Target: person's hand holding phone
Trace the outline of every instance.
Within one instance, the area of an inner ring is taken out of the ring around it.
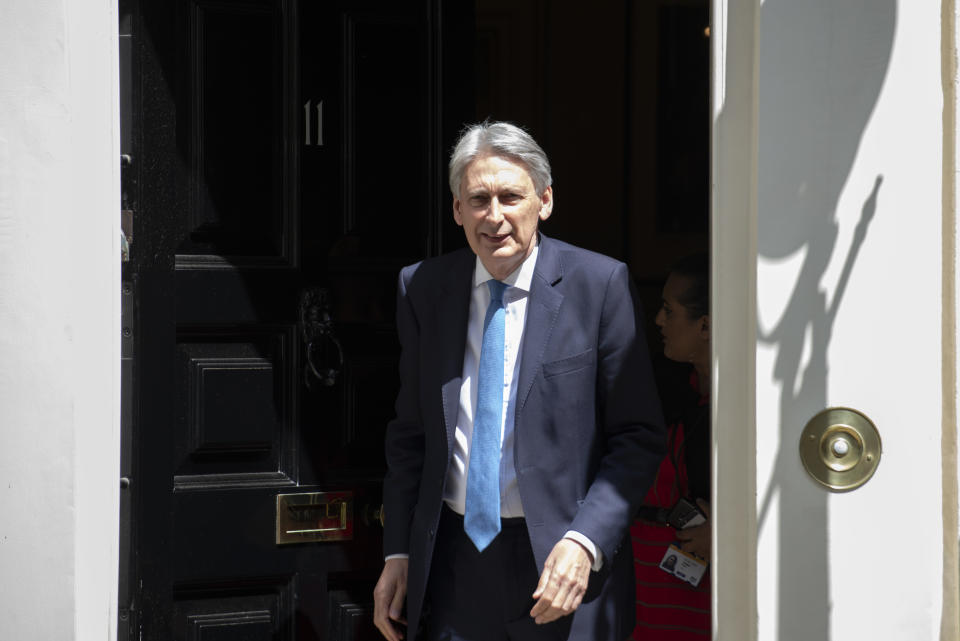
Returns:
[[[711,536],[710,505],[705,501],[698,499],[697,506],[703,516],[703,520],[699,525],[687,526],[677,530],[676,535],[682,550],[709,562],[711,557]],[[690,520],[688,524],[694,522]]]

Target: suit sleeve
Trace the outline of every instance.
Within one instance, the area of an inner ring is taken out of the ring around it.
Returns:
[[[407,284],[416,266],[402,270],[399,278],[397,302],[397,325],[401,348],[399,368],[400,388],[396,402],[396,417],[386,426],[385,451],[388,469],[384,481],[384,555],[408,554],[411,525],[419,491],[424,459],[425,442],[419,403],[420,391],[419,363],[420,345],[420,329]]]
[[[597,427],[602,454],[594,479],[570,528],[584,534],[599,547],[605,558],[613,558],[653,480],[666,450],[666,433],[643,328],[644,324],[641,307],[626,267],[622,262],[613,271],[606,285],[598,342],[597,399],[598,408]]]

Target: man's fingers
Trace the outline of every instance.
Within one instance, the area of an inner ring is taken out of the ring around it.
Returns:
[[[406,624],[406,620],[402,616],[402,610],[406,594],[406,585],[402,583],[398,588],[395,593],[389,608],[389,618],[400,623]]]
[[[572,589],[569,590],[566,598],[561,607],[564,613],[568,614],[574,611],[581,603],[584,591],[579,589]]]
[[[539,616],[546,611],[549,606],[547,600],[539,599],[534,605],[530,612],[530,616],[535,619]]]
[[[570,570],[565,564],[558,564],[552,580],[556,587],[553,591],[553,597],[550,601],[551,608],[558,610],[562,609],[567,600],[569,595],[575,587],[575,577],[571,575]]]
[[[541,624],[550,622],[571,613],[579,604],[580,600],[578,596],[582,595],[579,585],[569,577],[564,574],[554,575],[559,577],[555,584],[555,588],[552,592],[552,598],[548,598],[549,594],[545,594],[537,605],[543,604],[542,612],[538,612],[534,617],[537,624]]]
[[[542,614],[535,617],[536,623],[546,623],[556,619],[570,612],[564,611],[563,607],[570,592],[570,586],[564,582],[560,582],[557,586],[557,589],[553,591],[553,597],[547,601],[546,594],[542,600],[546,602],[547,606]]]
[[[544,570],[533,596],[537,600],[530,612],[530,616],[534,618],[537,624],[548,623],[573,612],[580,604],[588,582],[591,563],[586,550],[578,543],[564,538],[554,547],[544,565]]]
[[[537,618],[549,609],[552,600],[544,596],[540,596],[536,602],[530,612],[530,617]]]
[[[386,607],[375,602],[374,623],[378,629],[388,641],[401,641],[402,637],[401,633],[395,629],[388,617]]]
[[[389,617],[388,603],[385,601],[387,595],[377,589],[375,592],[375,602],[374,623],[378,629],[388,641],[401,641],[402,635],[394,626]]]
[[[536,618],[540,616],[549,609],[553,600],[556,590],[556,584],[552,569],[547,567],[542,574],[536,590],[533,595],[536,602],[530,612],[531,617]]]
[[[553,566],[552,555],[550,555],[544,565],[544,570],[541,574],[536,588],[532,596],[535,599],[539,599],[548,585]]]
[[[374,623],[378,629],[388,641],[402,641],[404,634],[395,627],[394,621],[405,623],[401,615],[407,587],[408,560],[399,558],[388,560],[374,590]]]

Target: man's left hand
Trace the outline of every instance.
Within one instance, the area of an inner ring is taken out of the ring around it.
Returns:
[[[553,548],[546,561],[537,587],[532,596],[536,602],[530,613],[537,624],[544,624],[570,614],[579,606],[586,591],[593,562],[585,548],[576,541],[564,538],[560,540]]]

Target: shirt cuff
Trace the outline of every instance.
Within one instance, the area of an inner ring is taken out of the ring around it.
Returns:
[[[402,553],[397,554],[393,554],[385,556],[385,561],[393,559],[408,559],[410,554]]]
[[[592,571],[599,571],[603,565],[603,554],[589,538],[577,531],[570,530],[565,533],[564,538],[573,540],[585,547],[588,552],[593,558]]]

